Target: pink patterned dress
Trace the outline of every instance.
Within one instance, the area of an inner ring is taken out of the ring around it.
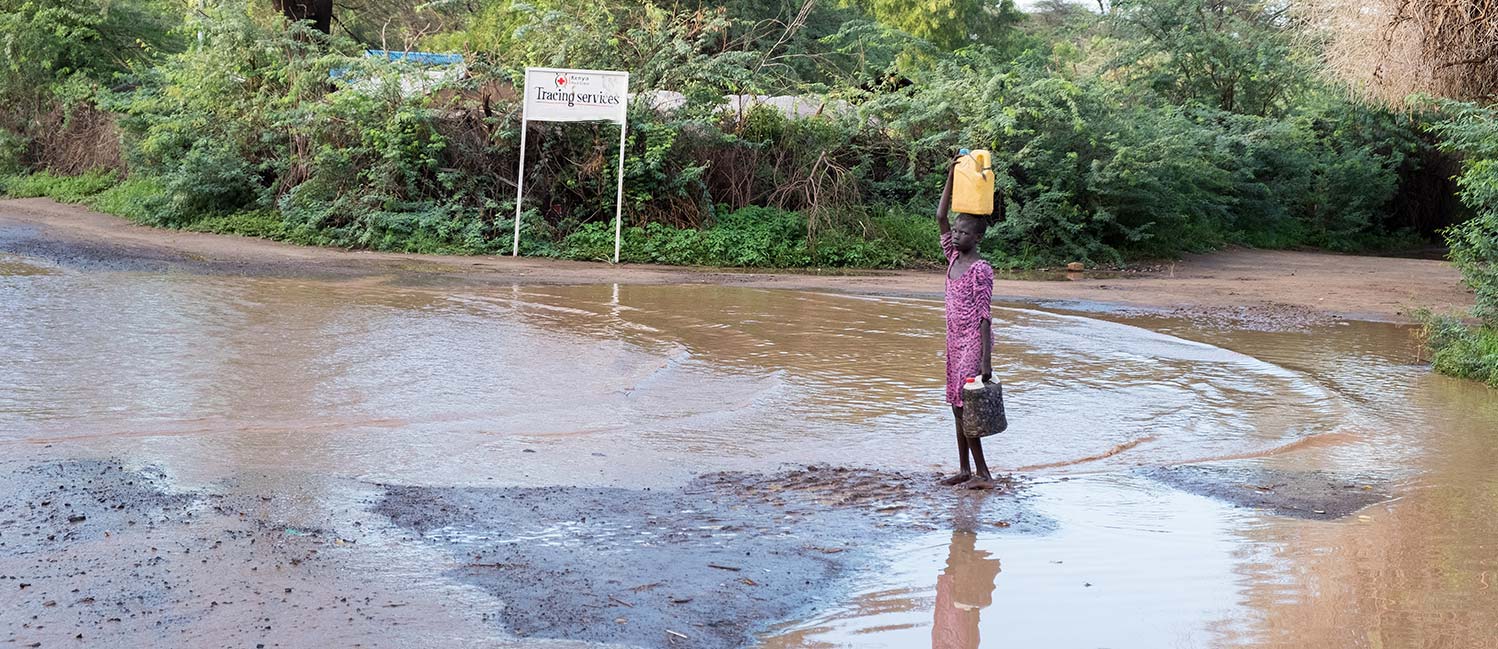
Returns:
[[[950,272],[960,254],[955,247],[950,234],[942,234],[941,245],[948,262],[945,287],[946,337],[946,399],[949,404],[959,407],[963,406],[961,390],[966,379],[980,374],[983,356],[980,322],[989,319],[994,279],[992,267],[988,262],[981,260],[974,262],[961,277],[952,280]]]

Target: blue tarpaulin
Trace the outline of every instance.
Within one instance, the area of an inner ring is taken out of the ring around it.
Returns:
[[[419,65],[452,65],[465,62],[463,56],[458,54],[449,54],[409,51],[367,50],[365,56],[374,57],[380,57],[393,61],[399,60]]]
[[[365,51],[365,57],[376,58],[382,58],[389,61],[400,61],[420,66],[437,67],[459,65],[464,63],[464,57],[459,54],[449,54],[428,52],[376,50]],[[330,70],[329,77],[336,79],[342,79],[351,72],[348,68],[335,68]]]

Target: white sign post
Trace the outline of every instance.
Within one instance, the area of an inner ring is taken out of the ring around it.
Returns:
[[[526,68],[523,101],[521,148],[517,185],[513,256],[518,256],[523,190],[527,121],[608,121],[620,124],[620,131],[615,226],[616,235],[614,263],[619,263],[622,228],[622,194],[624,153],[626,140],[626,115],[629,77],[628,72],[545,68]]]

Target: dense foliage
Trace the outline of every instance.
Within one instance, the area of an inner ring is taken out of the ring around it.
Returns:
[[[1319,80],[1289,21],[1270,6],[1244,0],[1120,2],[1105,16],[1057,4],[1043,14],[1023,15],[1011,5],[942,0],[930,11],[882,1],[727,0],[709,4],[630,0],[587,5],[559,0],[353,4],[331,36],[288,24],[270,4],[215,3],[170,24],[170,7],[147,1],[97,0],[83,10],[55,0],[1,0],[9,48],[28,48],[3,78],[6,89],[31,89],[29,109],[7,104],[0,165],[70,176],[96,166],[130,182],[94,203],[117,205],[126,193],[136,219],[172,227],[222,227],[305,242],[396,250],[490,253],[507,249],[519,140],[518,105],[509,89],[528,64],[631,70],[633,87],[625,171],[629,258],[670,263],[892,266],[929,263],[936,255],[908,247],[927,238],[889,234],[926,231],[942,164],[958,147],[993,149],[1005,196],[1006,218],[993,229],[986,253],[1004,267],[1080,261],[1102,264],[1241,243],[1354,250],[1403,245],[1414,236],[1390,208],[1431,151],[1413,116],[1355,104]],[[529,154],[524,247],[529,253],[592,259],[613,210],[613,126],[534,124]],[[464,52],[468,75],[416,92],[401,88],[426,70],[362,53],[392,45]],[[59,164],[55,128],[35,118],[49,112],[57,123],[93,124],[90,143],[113,137],[119,151]],[[780,237],[791,254],[766,254],[763,237]],[[797,111],[762,99],[769,96],[796,97]],[[755,248],[716,253],[723,244]]]
[[[1448,234],[1452,258],[1476,293],[1477,305],[1472,313],[1491,327],[1498,327],[1498,110],[1477,108],[1469,105],[1449,104],[1450,117],[1434,126],[1448,147],[1467,154],[1463,172],[1457,179],[1463,200],[1474,210],[1473,218],[1451,229]]]
[[[1479,380],[1498,388],[1498,110],[1451,102],[1444,106],[1450,115],[1432,127],[1440,134],[1446,147],[1466,154],[1463,170],[1457,181],[1463,201],[1473,209],[1473,218],[1447,231],[1452,261],[1461,269],[1466,283],[1474,290],[1476,302],[1472,315],[1481,321],[1478,327],[1466,327],[1455,317],[1424,315],[1426,340],[1434,353],[1433,361],[1437,370],[1447,374]]]

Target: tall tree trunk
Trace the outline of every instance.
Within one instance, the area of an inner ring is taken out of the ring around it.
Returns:
[[[326,34],[331,34],[331,23],[333,15],[333,0],[272,0],[273,5],[277,10],[282,12],[289,21],[311,20],[314,28]]]

